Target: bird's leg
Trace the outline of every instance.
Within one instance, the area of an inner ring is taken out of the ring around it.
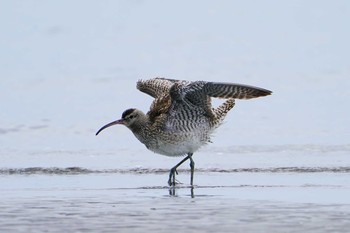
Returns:
[[[171,168],[169,176],[168,185],[171,186],[175,186],[175,172],[177,176],[178,173],[176,169],[187,160],[190,159],[192,160],[191,155],[192,157],[192,154],[188,154],[188,156],[187,156],[176,165],[172,168]]]
[[[188,156],[190,160],[191,176],[190,181],[190,185],[193,186],[193,181],[194,171],[195,163],[193,159],[192,158],[193,153],[189,153]]]
[[[178,167],[174,166],[176,167],[173,167],[170,171],[168,183],[169,186],[175,186],[175,173],[178,174],[177,170],[175,169]]]

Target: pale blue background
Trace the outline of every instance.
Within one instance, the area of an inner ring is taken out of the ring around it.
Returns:
[[[263,87],[274,91],[272,96],[255,100],[239,101],[228,117],[226,123],[216,134],[213,146],[219,147],[245,145],[325,144],[338,145],[349,144],[350,132],[349,120],[350,46],[350,1],[342,1],[175,1],[0,1],[0,105],[0,149],[36,150],[45,149],[125,149],[132,145],[140,149],[144,147],[125,128],[117,127],[96,138],[94,134],[99,127],[119,117],[125,108],[134,107],[147,111],[152,99],[136,90],[135,83],[139,78],[151,78],[157,76],[194,80],[210,80],[241,83]]]

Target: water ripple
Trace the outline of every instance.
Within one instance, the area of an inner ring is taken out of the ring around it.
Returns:
[[[68,167],[64,168],[54,167],[30,167],[26,168],[0,168],[0,175],[32,175],[36,174],[47,175],[70,175],[93,174],[111,174],[115,173],[124,174],[159,174],[168,173],[170,169],[152,168],[141,168],[119,169],[91,169],[79,167]],[[273,167],[271,168],[236,168],[232,169],[210,168],[200,168],[196,169],[196,172],[209,173],[325,173],[323,172],[332,173],[350,173],[350,167]],[[189,170],[185,169],[178,169],[179,172],[189,172]]]

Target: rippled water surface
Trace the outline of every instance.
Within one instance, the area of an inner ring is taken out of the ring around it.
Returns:
[[[180,167],[177,179],[179,183],[175,188],[169,188],[166,183],[169,169],[174,164],[165,162],[178,160],[160,156],[155,156],[125,151],[118,161],[128,168],[109,168],[108,164],[101,166],[93,161],[102,159],[109,161],[117,156],[110,153],[88,156],[85,151],[40,153],[36,152],[27,155],[27,159],[35,158],[39,161],[50,155],[50,162],[58,166],[42,167],[38,166],[28,167],[15,167],[16,162],[22,155],[18,151],[8,155],[7,166],[0,169],[1,196],[0,211],[0,230],[6,232],[50,231],[55,232],[92,232],[101,231],[106,232],[125,231],[129,232],[150,231],[168,232],[170,228],[177,231],[192,232],[232,231],[239,232],[255,231],[278,232],[342,232],[350,227],[350,169],[348,155],[350,151],[348,146],[344,146],[337,150],[321,153],[319,149],[326,150],[324,146],[318,149],[315,145],[312,154],[305,145],[306,150],[284,147],[284,153],[271,153],[271,149],[245,146],[246,153],[236,155],[227,151],[217,153],[215,148],[198,154],[196,158],[195,187],[189,187],[189,170],[187,166]],[[72,158],[77,166],[59,166],[61,159],[69,161],[66,157]],[[145,156],[147,166],[134,166],[131,161],[142,161]],[[261,160],[267,151],[271,160],[265,165]],[[213,162],[209,157],[213,152],[215,157]],[[309,164],[309,159],[314,159],[313,165]]]

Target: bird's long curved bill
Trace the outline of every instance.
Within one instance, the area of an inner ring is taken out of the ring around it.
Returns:
[[[124,120],[122,119],[118,120],[112,122],[105,125],[101,128],[99,129],[95,135],[97,136],[101,131],[111,126],[118,124],[124,124]]]

